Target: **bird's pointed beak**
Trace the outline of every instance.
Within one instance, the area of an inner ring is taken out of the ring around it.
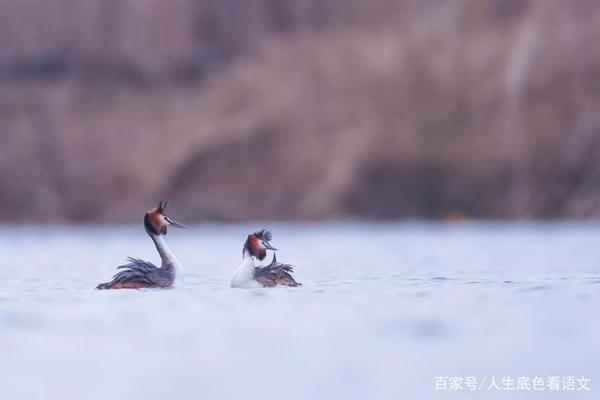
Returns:
[[[165,220],[172,226],[179,228],[185,229],[186,227],[186,226],[176,221],[170,217],[169,216],[165,216]]]
[[[278,251],[278,249],[274,247],[268,242],[265,241],[264,244],[266,248],[266,249],[274,251]]]

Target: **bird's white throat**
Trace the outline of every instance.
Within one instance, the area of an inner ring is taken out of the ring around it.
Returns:
[[[177,286],[181,285],[183,282],[184,272],[183,267],[169,248],[166,243],[162,235],[150,235],[156,247],[161,259],[162,264],[161,267],[172,271],[174,275],[174,285]]]
[[[253,257],[248,250],[244,250],[243,256],[243,260],[240,266],[234,271],[231,282],[231,287],[242,288],[254,287],[258,286],[256,281],[254,279],[254,275],[255,263]]]

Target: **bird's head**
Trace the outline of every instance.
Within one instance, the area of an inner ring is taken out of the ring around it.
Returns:
[[[185,228],[185,226],[174,220],[164,213],[168,203],[165,201],[160,201],[157,207],[150,210],[145,214],[144,219],[144,225],[146,230],[149,235],[153,235],[157,236],[162,235],[166,235],[168,227],[171,226],[179,228]]]
[[[248,251],[251,255],[255,257],[259,260],[263,260],[266,256],[267,250],[277,251],[277,249],[270,245],[270,241],[272,238],[272,234],[267,230],[263,229],[249,235],[244,245],[244,251]]]

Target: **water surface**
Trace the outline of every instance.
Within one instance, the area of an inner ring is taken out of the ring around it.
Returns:
[[[333,224],[271,225],[281,261],[297,264],[297,279],[305,284],[302,288],[235,290],[228,287],[230,275],[241,261],[241,248],[247,234],[260,225],[205,225],[168,233],[167,241],[187,270],[184,286],[174,290],[94,291],[95,285],[109,279],[128,254],[157,262],[157,255],[141,227],[3,227],[0,234],[0,399],[142,399],[187,398],[386,399],[482,399],[597,399],[600,382],[599,316],[600,312],[600,224],[477,224],[457,225],[405,223],[401,224]],[[434,391],[435,376],[515,377],[584,376],[591,379],[592,391],[554,392]]]

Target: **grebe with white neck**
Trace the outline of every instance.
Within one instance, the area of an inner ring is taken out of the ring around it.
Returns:
[[[294,287],[302,285],[295,281],[291,274],[294,268],[291,265],[278,263],[274,254],[271,264],[261,267],[255,267],[255,258],[259,260],[264,260],[266,256],[267,250],[277,251],[277,249],[271,246],[270,241],[273,235],[268,231],[263,229],[248,236],[243,248],[243,259],[241,264],[235,271],[231,280],[231,287],[236,288],[251,288],[281,286],[289,286]]]
[[[99,284],[96,289],[128,289],[151,288],[168,288],[180,284],[183,278],[183,270],[180,263],[168,247],[164,239],[169,226],[184,228],[184,226],[168,216],[164,212],[167,206],[167,202],[161,201],[157,207],[147,212],[144,217],[144,224],[146,232],[154,243],[161,259],[161,267],[158,267],[151,263],[140,259],[128,258],[129,263],[118,267],[118,269],[125,269],[116,274],[110,282]]]

